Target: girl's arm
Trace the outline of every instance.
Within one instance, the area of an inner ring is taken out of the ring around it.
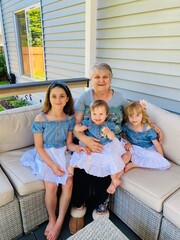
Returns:
[[[154,129],[158,135],[158,139],[160,144],[162,144],[163,136],[162,131],[157,125],[153,123],[152,125]]]
[[[84,125],[78,124],[76,124],[74,128],[74,131],[83,132],[88,129],[88,127]]]
[[[154,140],[152,140],[154,146],[157,152],[158,152],[163,156],[164,156],[162,147],[158,140],[156,139]]]
[[[43,146],[43,137],[42,133],[34,133],[34,139],[35,147],[37,152],[41,158],[53,171],[56,175],[60,176],[64,175],[64,171],[62,171],[60,166],[57,164],[53,162],[53,161],[45,150]]]
[[[69,151],[81,153],[79,152],[84,151],[89,155],[90,153],[90,151],[87,147],[78,145],[73,143],[73,134],[70,130],[68,133],[66,144],[67,142],[67,147]]]
[[[127,134],[123,133],[122,134],[123,139],[125,139],[127,143],[126,143],[124,147],[126,151],[129,151],[132,145],[128,140],[126,135]]]

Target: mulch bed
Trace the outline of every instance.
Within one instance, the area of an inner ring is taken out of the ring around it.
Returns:
[[[0,100],[0,105],[1,105],[6,109],[10,109],[15,108],[10,104],[9,100]]]

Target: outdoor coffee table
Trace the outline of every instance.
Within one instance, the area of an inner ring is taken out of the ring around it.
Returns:
[[[73,235],[66,240],[128,240],[128,238],[112,223],[109,219],[105,218],[101,218],[96,220],[95,220],[89,224],[84,227],[84,228],[80,230],[74,235]]]

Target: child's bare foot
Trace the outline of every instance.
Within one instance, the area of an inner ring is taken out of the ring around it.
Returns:
[[[139,167],[132,162],[128,163],[125,167],[125,171],[124,169],[125,173],[134,168],[135,168]]]
[[[49,222],[46,227],[44,234],[47,238],[47,236],[48,234],[54,226],[56,222],[57,221],[49,221]]]
[[[107,189],[106,191],[110,194],[114,194],[116,189],[116,187],[113,183],[112,181],[111,183]]]
[[[113,185],[116,187],[120,185],[121,183],[120,179],[118,178],[112,178]]]
[[[128,151],[126,153],[122,155],[122,159],[126,165],[127,164],[130,162],[131,158],[131,153],[132,152]]]
[[[57,220],[56,223],[52,229],[51,229],[46,237],[47,240],[57,240],[60,233],[62,227],[62,223],[59,223]]]

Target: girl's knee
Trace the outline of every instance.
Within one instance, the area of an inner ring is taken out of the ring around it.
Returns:
[[[73,178],[71,177],[69,177],[66,182],[66,185],[64,185],[64,188],[69,189],[71,192],[73,185]]]
[[[45,182],[45,186],[46,192],[51,192],[52,194],[57,192],[57,185],[55,183],[49,182]]]

